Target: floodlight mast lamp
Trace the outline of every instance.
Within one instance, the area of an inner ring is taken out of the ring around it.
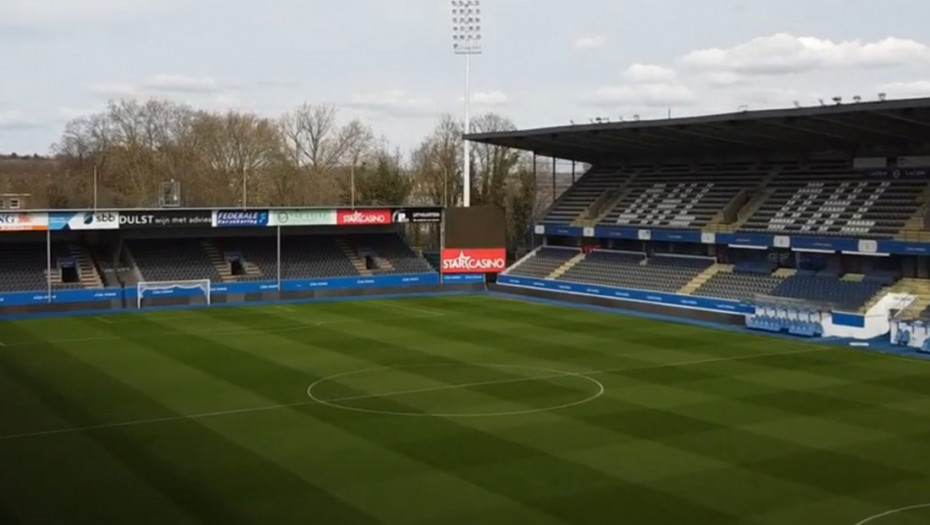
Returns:
[[[480,0],[452,0],[453,44],[453,48],[456,55],[464,55],[465,61],[465,71],[464,126],[463,130],[466,135],[471,132],[470,111],[470,65],[471,55],[481,55],[481,9]],[[471,174],[470,142],[463,138],[463,207],[470,207]]]

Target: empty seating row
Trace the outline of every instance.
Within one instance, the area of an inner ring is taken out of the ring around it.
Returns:
[[[622,186],[628,175],[616,168],[606,167],[590,169],[580,180],[570,187],[543,219],[543,223],[570,223],[576,219],[605,192],[618,189]]]
[[[281,279],[292,279],[322,278],[360,275],[358,270],[341,250],[333,237],[325,236],[286,236],[281,239]],[[261,269],[262,277],[240,277],[240,280],[267,280],[277,278],[277,240],[272,237],[255,237],[230,240],[224,244],[226,252],[232,251],[240,253],[243,260],[256,265]]]
[[[1,243],[0,248],[0,290],[10,292],[47,290],[49,284],[48,273],[49,259],[45,243]],[[64,245],[52,244],[51,265],[53,273],[53,289],[78,289],[85,287],[79,283],[69,283],[55,282],[60,259],[70,257],[70,253]]]
[[[807,180],[786,176],[779,178],[771,185],[774,190],[769,197],[743,225],[742,231],[764,231],[770,233],[855,236],[860,237],[890,237],[897,233],[920,206],[918,198],[926,183],[919,181],[889,181],[863,180],[854,174],[837,174],[834,178],[819,174],[810,174]]]
[[[700,296],[739,300],[750,300],[759,295],[771,295],[783,279],[777,277],[747,273],[718,272],[691,294]]]
[[[210,279],[212,281],[220,281],[220,276],[216,268],[204,249],[200,239],[148,239],[146,240],[134,240],[127,243],[129,249],[142,276],[144,281],[186,281]]]
[[[417,254],[397,235],[366,235],[345,237],[357,247],[365,247],[370,250],[373,255],[388,263],[385,267],[376,269],[377,274],[410,274],[425,273],[435,271],[425,259]]]
[[[626,194],[605,216],[599,224],[607,226],[631,226],[657,228],[699,228],[707,225],[743,189],[758,183],[762,178],[761,172],[750,170],[738,173],[690,171],[683,173],[670,173],[664,170],[654,173],[638,173],[626,190]]]
[[[519,264],[515,266],[508,271],[509,275],[539,278],[546,278],[574,257],[580,253],[577,249],[573,249],[550,247],[542,247],[531,255],[522,260]]]
[[[714,262],[710,259],[694,258],[662,257],[646,260],[643,254],[601,251],[597,250],[591,253],[564,273],[559,279],[572,282],[599,284],[607,286],[669,292],[676,292]]]
[[[773,291],[773,295],[831,304],[844,309],[857,310],[884,287],[880,282],[867,281],[855,282],[842,280],[827,276],[795,275],[785,278]]]

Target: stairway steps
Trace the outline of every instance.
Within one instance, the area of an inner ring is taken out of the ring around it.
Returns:
[[[342,252],[350,261],[361,276],[369,276],[374,275],[372,271],[368,269],[364,261],[349,245],[344,239],[336,237],[336,243]]]
[[[570,259],[564,263],[558,268],[551,273],[549,275],[547,278],[552,280],[557,279],[563,275],[569,270],[581,261],[587,256],[582,252],[577,254]]]

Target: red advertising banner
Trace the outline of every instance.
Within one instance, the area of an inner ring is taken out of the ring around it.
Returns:
[[[506,252],[504,248],[482,249],[453,249],[443,249],[442,254],[441,274],[487,273],[500,273],[506,269]]]
[[[360,209],[356,210],[338,210],[337,217],[337,225],[352,226],[377,225],[388,225],[392,224],[392,211],[383,209]]]

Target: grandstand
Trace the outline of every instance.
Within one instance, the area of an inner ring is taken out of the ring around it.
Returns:
[[[541,214],[536,240],[544,247],[510,267],[502,282],[544,290],[551,283],[603,286],[607,289],[551,285],[551,289],[626,297],[632,292],[661,292],[675,295],[670,299],[688,307],[750,308],[756,298],[770,297],[804,301],[817,310],[864,313],[874,307],[889,308],[882,298],[894,293],[916,297],[905,314],[915,318],[930,310],[930,296],[922,295],[930,265],[923,255],[930,254],[930,117],[930,98],[637,122],[608,123],[471,135],[472,140],[591,164],[591,170]]]
[[[220,235],[211,229],[181,231],[165,229],[160,236],[130,228],[106,233],[99,231],[92,235],[66,230],[52,235],[62,240],[43,242],[34,234],[9,235],[11,240],[0,245],[0,308],[43,307],[48,301],[46,291],[52,289],[53,298],[63,303],[99,301],[102,297],[130,299],[142,283],[159,283],[158,295],[165,297],[175,294],[172,283],[210,283],[215,290],[227,290],[231,284],[243,292],[290,286],[296,290],[343,286],[326,281],[332,279],[367,279],[366,284],[380,284],[379,278],[412,280],[419,281],[428,275],[427,282],[438,281],[437,270],[422,256],[407,245],[398,226],[355,228],[350,231],[315,232],[307,229],[286,232],[280,235],[253,230],[242,235]],[[189,211],[155,211],[165,217],[180,217]]]

